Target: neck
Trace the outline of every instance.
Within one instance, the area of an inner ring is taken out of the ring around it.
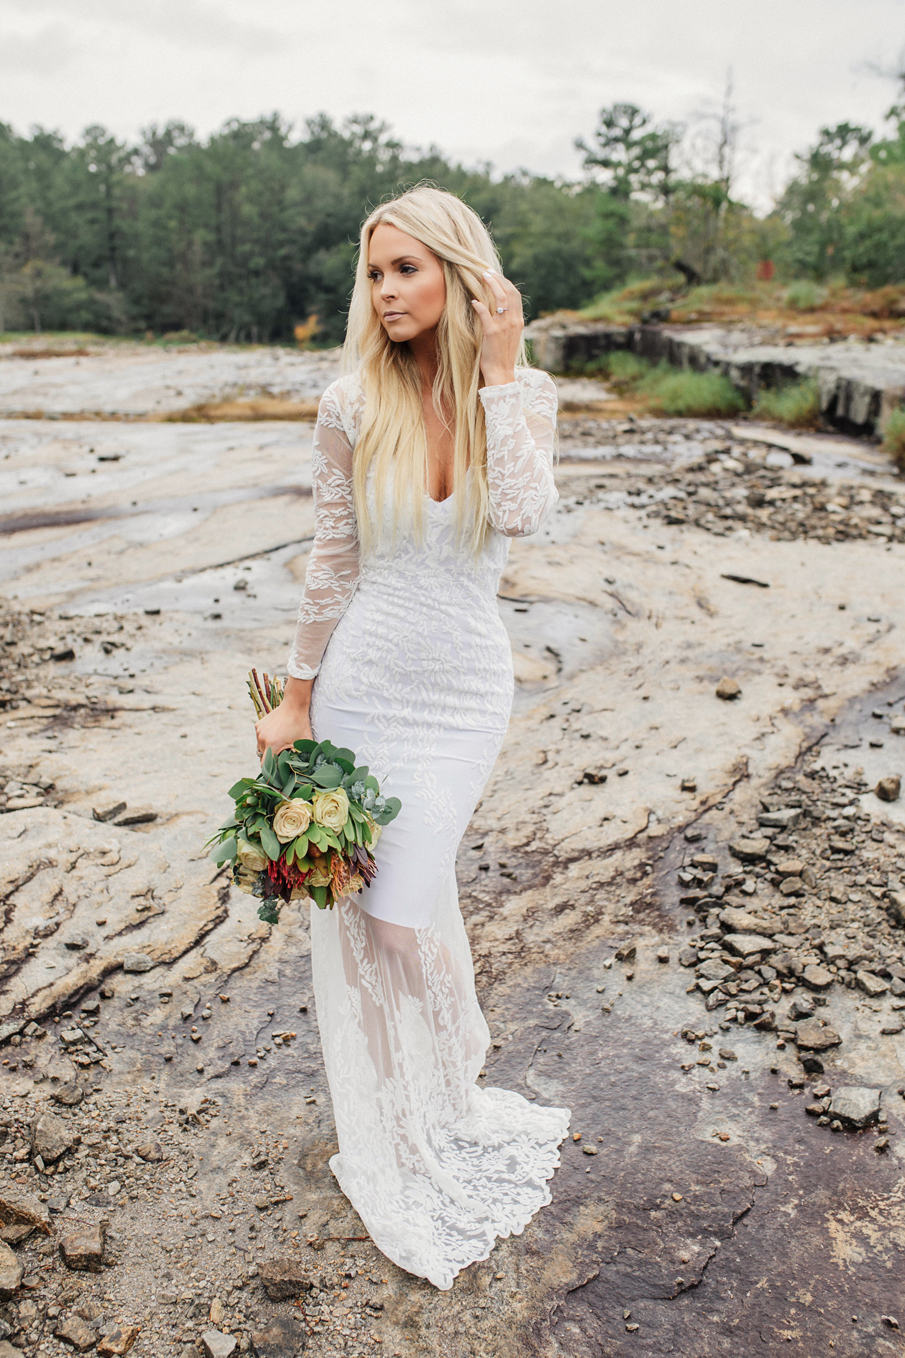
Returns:
[[[436,342],[436,330],[431,330],[420,333],[409,341],[409,347],[415,359],[421,373],[423,387],[428,389],[432,387],[438,368],[438,360]]]

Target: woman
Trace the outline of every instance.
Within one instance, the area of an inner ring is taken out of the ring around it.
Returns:
[[[488,1255],[497,1237],[519,1232],[545,1202],[569,1119],[569,1110],[538,1107],[514,1092],[476,1086],[490,1035],[475,995],[472,960],[456,894],[455,853],[498,754],[508,724],[513,688],[511,651],[494,599],[511,537],[534,532],[557,500],[552,473],[557,397],[549,376],[523,366],[521,295],[502,275],[491,238],[476,214],[452,194],[420,186],[377,208],[364,223],[345,351],[349,374],[328,388],[320,404],[313,458],[316,528],[283,703],[257,724],[259,754],[313,734],[351,748],[403,807],[375,848],[379,872],[370,889],[311,916],[312,965],[317,1014],[340,1146],[329,1165],[380,1249],[401,1267],[447,1290],[460,1269]]]

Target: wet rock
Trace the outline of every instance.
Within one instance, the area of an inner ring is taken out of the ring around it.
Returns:
[[[730,951],[743,958],[748,958],[768,950],[771,945],[760,935],[744,933],[738,934],[733,933],[725,936],[722,944]]]
[[[0,1188],[0,1223],[4,1226],[27,1226],[32,1229],[36,1229],[45,1234],[51,1234],[50,1215],[47,1206],[32,1194],[21,1188],[11,1185],[5,1185]]]
[[[740,686],[737,681],[729,677],[724,677],[717,686],[715,692],[717,697],[725,701],[731,701],[740,697],[742,691]]]
[[[728,847],[733,856],[744,862],[761,860],[765,858],[771,847],[771,841],[765,837],[752,837],[750,838],[741,838],[730,842]]]
[[[823,967],[816,964],[805,965],[802,975],[802,980],[809,988],[820,991],[825,990],[833,984],[834,978],[833,974]]]
[[[43,1114],[35,1123],[32,1130],[32,1151],[35,1156],[40,1156],[45,1163],[52,1163],[59,1159],[73,1144],[75,1137],[68,1123],[49,1112]]]
[[[131,973],[141,973],[146,972],[152,969],[154,965],[153,959],[146,954],[138,952],[134,952],[125,954],[122,960],[122,968],[124,972]]]
[[[869,996],[875,998],[887,992],[888,984],[873,973],[865,970],[859,970],[856,974],[856,980],[859,987]]]
[[[234,1336],[215,1330],[209,1330],[202,1334],[201,1339],[202,1351],[206,1358],[229,1358],[236,1351],[237,1341]]]
[[[58,1325],[54,1332],[55,1336],[71,1346],[76,1350],[81,1352],[93,1348],[97,1340],[97,1335],[94,1329],[79,1316],[75,1314],[64,1318]]]
[[[0,1299],[7,1300],[15,1293],[21,1283],[25,1268],[13,1250],[4,1242],[0,1241]]]
[[[275,1301],[287,1300],[298,1296],[300,1292],[308,1290],[311,1286],[311,1282],[303,1265],[289,1256],[282,1256],[259,1263],[258,1267],[259,1275],[269,1298]]]
[[[885,777],[880,779],[875,789],[876,796],[881,800],[887,802],[892,802],[899,799],[901,792],[901,779],[899,775]]]
[[[139,1327],[132,1325],[113,1325],[99,1342],[97,1351],[101,1358],[116,1358],[127,1353],[133,1345],[139,1334]]]
[[[852,1127],[859,1128],[867,1126],[878,1119],[880,1107],[880,1091],[863,1087],[844,1087],[837,1090],[833,1096],[829,1110],[830,1116]]]
[[[73,1270],[99,1272],[103,1266],[105,1228],[99,1224],[78,1226],[60,1240],[60,1251],[66,1266]]]
[[[841,1044],[841,1038],[835,1030],[816,1018],[809,1018],[796,1025],[795,1040],[799,1048],[811,1051],[822,1051]]]
[[[274,1317],[263,1330],[253,1332],[251,1337],[252,1351],[256,1358],[296,1358],[306,1343],[306,1333],[301,1324],[290,1317]]]

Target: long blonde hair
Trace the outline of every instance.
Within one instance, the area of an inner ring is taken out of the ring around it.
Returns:
[[[439,259],[445,279],[446,301],[436,332],[438,367],[432,391],[434,405],[441,418],[454,418],[454,480],[457,536],[464,547],[477,555],[483,546],[488,528],[485,415],[478,395],[483,328],[471,302],[480,299],[493,310],[497,301],[482,275],[488,269],[501,270],[500,259],[487,228],[476,213],[454,194],[423,183],[374,209],[363,224],[344,352],[344,370],[357,372],[364,393],[364,412],[354,454],[353,493],[361,547],[365,553],[376,544],[382,522],[388,476],[393,472],[393,533],[403,518],[409,518],[418,539],[423,535],[423,493],[428,487],[427,440],[423,416],[421,371],[407,344],[391,340],[373,308],[367,257],[372,233],[379,223],[389,223],[424,244]],[[374,468],[376,524],[371,520],[366,497],[367,477]],[[517,361],[526,362],[522,344]]]

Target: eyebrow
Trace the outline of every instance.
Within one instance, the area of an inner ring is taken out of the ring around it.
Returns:
[[[419,262],[421,262],[420,257],[412,254],[406,254],[390,261],[391,265],[395,266],[408,260]],[[368,266],[370,268],[377,267],[369,261]]]

